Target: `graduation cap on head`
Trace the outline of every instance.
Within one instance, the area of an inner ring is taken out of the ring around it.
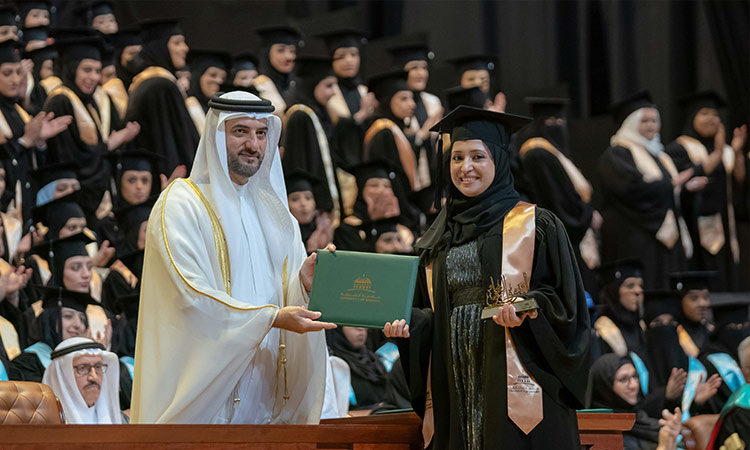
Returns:
[[[219,95],[229,92],[235,91],[246,92],[258,96],[260,96],[259,92],[255,86],[237,86],[230,83],[225,83],[219,86]]]
[[[670,290],[660,290],[658,291],[648,291],[644,293],[644,322],[648,324],[662,314],[669,314],[675,319],[682,314],[681,299],[681,295],[678,291]]]
[[[41,205],[33,207],[31,212],[33,223],[36,224],[40,223],[49,228],[46,239],[57,239],[60,231],[68,220],[73,217],[78,217],[83,218],[85,215],[79,203],[80,197],[80,190],[69,194]]]
[[[5,63],[15,63],[21,61],[21,49],[23,48],[23,44],[17,41],[13,40],[8,40],[0,43],[0,64]]]
[[[651,108],[656,107],[648,90],[642,90],[631,95],[610,105],[608,109],[612,115],[614,120],[618,125],[623,123],[628,116],[635,111],[642,108]]]
[[[103,61],[103,55],[106,51],[104,40],[98,36],[83,36],[81,37],[74,37],[56,40],[55,45],[61,57],[65,61],[70,61],[86,59],[90,59],[99,61]]]
[[[51,1],[43,0],[20,0],[15,2],[18,7],[18,11],[21,17],[21,23],[24,24],[26,16],[31,10],[42,10],[51,11]]]
[[[322,181],[320,178],[305,171],[297,169],[285,175],[285,180],[287,195],[291,194],[295,192],[308,191],[312,192],[314,187],[318,186]]]
[[[31,28],[24,28],[22,32],[21,37],[27,44],[31,41],[44,41],[46,42],[49,37],[49,28],[46,26],[38,26]]]
[[[111,152],[107,155],[112,162],[113,168],[118,175],[128,170],[143,171],[155,171],[162,156],[158,154],[141,149],[129,150],[122,152]]]
[[[469,70],[483,70],[494,71],[496,64],[496,57],[491,55],[483,54],[475,54],[471,55],[465,55],[449,59],[448,61],[453,64],[460,76],[465,72]]]
[[[328,31],[317,36],[324,40],[324,42],[329,54],[332,57],[336,50],[340,48],[349,48],[354,47],[358,48],[362,45],[366,44],[367,40],[361,30],[351,27],[349,27]]]
[[[374,76],[369,79],[367,84],[370,90],[380,102],[386,101],[397,92],[402,91],[410,91],[407,82],[408,73],[401,69],[393,71],[391,71],[379,74]]]
[[[85,231],[62,239],[53,239],[44,241],[32,248],[32,252],[48,260],[53,277],[51,282],[55,282],[55,286],[63,286],[63,273],[66,260],[72,257],[79,256],[89,256],[85,246],[95,241],[93,234],[89,229]]]
[[[88,305],[99,305],[88,293],[71,291],[61,287],[41,287],[43,290],[43,298],[42,304],[43,308],[64,307],[70,308],[85,314]]]
[[[234,56],[232,59],[232,73],[236,74],[238,71],[247,70],[258,70],[258,59],[254,54],[249,52],[245,52]]]
[[[142,21],[137,24],[141,31],[141,36],[143,43],[155,41],[168,41],[171,36],[178,35],[184,35],[184,33],[179,26],[179,19],[175,18],[160,18],[156,19],[147,19]]]
[[[603,287],[613,283],[618,285],[622,284],[625,279],[630,278],[643,278],[643,267],[639,259],[635,258],[628,258],[614,261],[601,265],[597,270],[597,277],[599,286]]]
[[[685,95],[677,99],[679,104],[683,110],[691,113],[703,108],[709,108],[717,110],[726,106],[726,103],[721,96],[719,96],[717,92],[713,90],[707,90],[705,91],[697,92]]]
[[[457,86],[443,91],[446,101],[449,110],[453,110],[460,106],[468,106],[476,108],[483,108],[489,98],[487,94],[478,87],[464,88],[460,86]]]
[[[209,67],[215,67],[224,70],[228,73],[231,67],[231,58],[229,53],[221,50],[211,50],[203,49],[193,50],[191,49],[189,53],[189,63],[191,67],[198,72],[201,73],[205,72]]]
[[[330,57],[319,55],[306,54],[297,57],[295,63],[297,70],[297,76],[302,79],[303,82],[312,89],[322,80],[334,74],[331,63]]]
[[[503,147],[507,145],[510,135],[527,125],[532,119],[528,117],[485,110],[480,108],[465,106],[459,106],[447,115],[430,130],[440,133],[450,133],[452,141],[478,139]]]
[[[260,36],[263,47],[269,47],[275,44],[294,45],[300,47],[304,46],[301,33],[295,26],[279,24],[277,25],[271,25],[258,28],[254,31]]]
[[[37,169],[29,172],[29,175],[36,185],[38,189],[40,189],[52,182],[61,179],[67,179],[72,178],[77,179],[77,175],[78,165],[72,161],[67,161],[40,167]]]
[[[406,64],[413,61],[428,61],[434,59],[434,54],[430,51],[428,46],[423,41],[419,42],[404,43],[388,47],[387,50],[393,58],[396,66],[405,69]]]
[[[75,9],[80,14],[87,16],[88,20],[91,21],[96,17],[109,14],[114,14],[113,6],[113,2],[106,0],[96,0],[87,2]]]
[[[535,118],[554,117],[564,117],[567,106],[571,100],[567,98],[543,97],[527,97],[523,100],[529,105],[530,111],[530,115]]]
[[[348,167],[346,171],[355,176],[360,193],[368,179],[375,178],[384,178],[393,181],[396,177],[396,166],[388,160],[383,158],[378,158],[362,162]]]
[[[251,99],[238,99],[222,98],[221,96],[225,94],[224,92],[218,92],[210,98],[208,104],[210,108],[221,111],[256,113],[272,113],[275,109],[269,100],[262,99],[257,100]],[[241,89],[233,89],[235,92]]]
[[[16,8],[13,5],[8,4],[4,5],[0,5],[0,26],[17,26],[16,18],[17,14]]]
[[[120,29],[117,33],[108,36],[111,43],[115,48],[119,50],[123,49],[128,46],[138,45],[142,45],[143,42],[141,38],[139,30],[133,28],[128,29]]]
[[[670,287],[679,291],[685,293],[691,290],[708,290],[709,288],[710,280],[717,275],[717,271],[688,271],[686,272],[673,273],[669,275],[670,279]]]

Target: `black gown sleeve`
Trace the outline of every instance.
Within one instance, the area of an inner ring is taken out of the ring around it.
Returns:
[[[16,381],[28,381],[41,383],[45,370],[37,355],[30,352],[24,352],[11,361],[8,368],[9,379]]]

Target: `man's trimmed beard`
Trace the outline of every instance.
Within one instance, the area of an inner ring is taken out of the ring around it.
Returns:
[[[228,168],[231,173],[234,173],[242,177],[252,177],[259,169],[263,161],[264,155],[259,152],[254,152],[253,156],[256,156],[258,160],[257,164],[244,164],[239,161],[239,154],[229,154],[230,158],[228,162]]]

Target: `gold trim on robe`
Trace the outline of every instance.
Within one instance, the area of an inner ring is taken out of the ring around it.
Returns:
[[[418,172],[418,163],[413,150],[407,138],[395,122],[389,119],[382,118],[375,121],[367,131],[364,139],[365,153],[365,160],[370,159],[370,150],[369,145],[371,141],[378,132],[386,129],[390,130],[394,138],[398,152],[401,165],[409,181],[410,187],[413,192],[419,192],[424,186]]]
[[[10,322],[2,316],[0,316],[0,336],[2,339],[2,343],[9,360],[12,360],[22,353],[20,347],[18,335],[16,330],[12,323]]]
[[[185,105],[193,123],[200,135],[204,135],[203,134],[205,127],[206,118],[206,114],[203,109],[203,108],[195,96],[191,96],[185,99]]]
[[[64,83],[62,81],[58,76],[50,76],[46,78],[41,80],[40,80],[39,84],[43,87],[48,95],[56,88]]]
[[[97,125],[93,118],[80,99],[72,90],[62,84],[56,88],[49,94],[48,101],[53,97],[59,95],[63,95],[69,99],[73,107],[76,124],[78,128],[80,138],[85,144],[93,146],[99,144],[99,135],[97,131]]]
[[[141,83],[149,79],[156,77],[169,79],[176,84],[177,79],[172,73],[163,67],[155,66],[149,66],[134,77],[131,84],[128,89],[128,93],[131,94],[139,87]],[[186,97],[184,90],[177,85],[184,98]]]
[[[0,212],[0,218],[2,219],[3,231],[5,235],[8,248],[6,250],[8,257],[8,261],[14,261],[20,240],[22,239],[22,223],[18,218],[6,213]]]
[[[111,130],[111,100],[109,96],[99,85],[94,92],[93,97],[99,111],[98,113],[92,105],[86,105],[92,118],[96,124],[102,138],[102,142],[107,143]]]
[[[694,342],[692,338],[682,325],[678,325],[677,328],[678,340],[681,347],[684,352],[688,356],[695,358],[699,357],[699,350],[697,346]]]
[[[274,82],[267,75],[260,74],[254,79],[253,84],[257,89],[261,98],[271,101],[275,109],[273,113],[281,118],[283,118],[287,105],[282,96],[279,92]]]
[[[326,105],[326,109],[334,126],[340,118],[351,118],[352,116],[351,111],[350,111],[339,85],[336,83],[333,88],[334,90],[334,94]],[[367,86],[361,84],[357,86],[357,90],[360,96],[360,99],[366,96],[369,92]]]
[[[123,120],[125,119],[129,97],[128,98],[128,93],[121,79],[115,77],[104,83],[101,87],[111,98],[120,119]]]
[[[326,177],[326,183],[330,193],[333,205],[333,213],[332,222],[334,227],[337,227],[341,219],[340,203],[339,201],[340,197],[337,185],[337,172],[334,168],[327,137],[318,117],[312,109],[305,105],[301,104],[295,104],[286,111],[283,122],[285,128],[288,121],[295,112],[301,112],[307,115],[312,122],[315,132]]]
[[[623,357],[628,355],[628,348],[622,333],[615,323],[608,316],[600,316],[597,320],[594,325],[597,335],[605,341],[615,354]]]
[[[44,259],[40,256],[32,253],[31,257],[36,261],[37,267],[37,271],[39,274],[42,284],[46,286],[51,278],[51,273],[48,261]]]

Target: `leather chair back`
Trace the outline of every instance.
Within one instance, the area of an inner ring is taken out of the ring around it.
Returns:
[[[41,383],[13,381],[0,381],[0,424],[65,424],[62,406],[50,387]]]

